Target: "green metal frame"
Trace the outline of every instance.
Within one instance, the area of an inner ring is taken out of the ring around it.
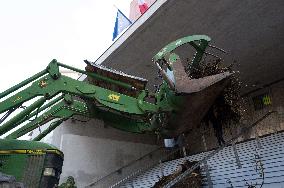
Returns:
[[[78,115],[90,117],[100,118],[104,120],[113,127],[126,131],[138,133],[160,131],[161,127],[165,120],[165,114],[169,113],[180,108],[185,99],[181,96],[177,96],[174,89],[174,85],[172,85],[166,75],[163,75],[164,81],[159,90],[155,95],[156,103],[150,103],[145,100],[148,94],[148,90],[142,90],[137,97],[133,97],[77,80],[61,75],[59,68],[61,67],[69,69],[76,72],[84,74],[95,79],[102,80],[115,85],[128,89],[135,89],[132,85],[97,74],[72,67],[58,62],[54,58],[47,67],[47,68],[4,92],[0,93],[0,99],[5,97],[23,87],[27,87],[26,88],[0,102],[0,113],[6,112],[12,109],[16,109],[24,103],[38,97],[39,99],[11,119],[1,125],[0,130],[0,135],[2,135],[28,120],[34,117],[34,121],[29,122],[19,129],[9,134],[6,138],[13,139],[18,138],[35,129],[43,124],[55,119],[59,119],[53,123],[34,140],[39,140],[66,120],[74,115]],[[179,39],[169,44],[163,48],[153,57],[153,61],[157,63],[161,60],[174,54],[173,51],[182,45],[189,44],[197,50],[192,62],[194,66],[198,65],[211,39],[207,36],[203,35],[195,35]],[[87,101],[93,101],[99,106],[103,106],[103,110],[95,105],[90,106]],[[76,96],[84,101],[73,99]],[[41,116],[37,115],[45,110]]]

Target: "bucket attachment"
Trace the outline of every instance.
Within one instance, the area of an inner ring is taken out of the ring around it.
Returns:
[[[199,125],[205,115],[216,99],[222,92],[229,82],[229,77],[233,74],[229,72],[225,72],[196,79],[188,77],[180,60],[179,59],[172,64],[174,79],[174,87],[176,94],[182,96],[184,101],[177,112],[176,112],[175,116],[169,124],[168,130],[171,136],[177,136],[182,133],[187,132],[194,129],[198,125]]]
[[[180,60],[179,60],[172,64],[175,81],[175,89],[177,93],[182,94],[187,94],[199,92],[210,86],[215,85],[212,87],[216,87],[216,83],[217,83],[233,74],[229,72],[225,72],[218,74],[212,75],[197,79],[192,79],[188,77]]]
[[[193,83],[202,85],[203,89],[197,92],[195,91],[200,88],[198,87],[195,89],[191,89],[187,85],[182,91],[183,93],[181,94],[184,99],[184,102],[176,112],[174,116],[171,120],[168,125],[169,125],[168,129],[171,136],[177,136],[182,133],[187,132],[194,129],[198,126],[209,109],[212,106],[216,99],[222,92],[227,85],[229,81],[228,76],[220,80],[218,74],[213,76],[209,76],[201,79],[192,79],[185,84]],[[206,82],[206,80],[211,78],[215,78],[214,80]],[[203,82],[207,84],[203,84]]]
[[[200,62],[204,60],[204,54],[209,55],[213,54],[205,51],[210,41],[209,37],[201,35],[193,35],[195,36],[190,36],[179,39],[169,44],[163,48],[153,57],[153,61],[159,69],[159,72],[170,89],[174,91],[181,99],[182,103],[178,105],[178,110],[174,111],[168,123],[168,125],[164,134],[168,137],[174,137],[194,129],[198,126],[216,99],[223,91],[230,81],[229,78],[233,73],[226,71],[220,71],[216,74],[212,73],[204,73],[204,77],[195,78],[191,78],[189,74],[185,71],[185,67],[181,61],[181,58],[175,52],[176,49],[183,45],[188,44],[196,51],[190,63],[188,72],[192,73],[196,70],[201,70]],[[213,55],[214,58],[219,56]]]

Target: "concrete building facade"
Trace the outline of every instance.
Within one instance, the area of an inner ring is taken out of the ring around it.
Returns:
[[[283,93],[284,91],[284,80],[278,82],[245,94],[243,98],[244,114],[242,118],[241,124],[224,125],[223,129],[225,142],[229,140],[242,131],[242,129],[252,124],[271,111],[273,113],[259,123],[252,129],[244,134],[237,140],[240,142],[270,134],[280,132],[284,130],[284,109],[283,111],[284,103]],[[218,147],[218,144],[213,127],[203,125],[191,133],[187,139],[187,143],[188,151],[192,154],[211,150]],[[256,105],[254,100],[255,98],[264,95],[268,95],[270,99],[270,103],[259,108]]]

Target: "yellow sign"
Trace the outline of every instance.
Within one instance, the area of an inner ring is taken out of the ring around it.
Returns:
[[[23,99],[22,98],[21,96],[17,96],[13,102],[15,103],[16,102],[19,100]]]
[[[39,83],[39,86],[43,88],[47,86],[47,82],[43,80],[42,79]]]
[[[271,99],[269,95],[264,95],[262,99],[263,100],[263,104],[266,105],[271,105],[272,104]]]
[[[39,155],[44,154],[46,153],[42,150],[26,150],[26,153],[29,154],[38,154]]]
[[[116,101],[118,102],[120,97],[119,95],[111,94],[107,97],[111,100]]]

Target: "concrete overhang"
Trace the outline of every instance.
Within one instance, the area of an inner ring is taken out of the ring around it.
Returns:
[[[157,0],[144,15],[139,18],[100,58],[97,59],[96,64],[102,64],[127,73],[145,78],[149,80],[149,85],[154,84],[157,70],[151,61],[152,57],[164,46],[170,42],[182,37],[195,34],[204,34],[212,37],[212,44],[222,48],[229,52],[225,62],[230,63],[234,60],[237,62],[235,69],[240,71],[241,80],[248,86],[244,88],[246,92],[276,81],[283,79],[284,75],[284,2],[283,0],[276,0],[272,1],[258,0],[251,1],[247,0],[240,1],[232,0],[212,0],[208,1],[192,0]]]

